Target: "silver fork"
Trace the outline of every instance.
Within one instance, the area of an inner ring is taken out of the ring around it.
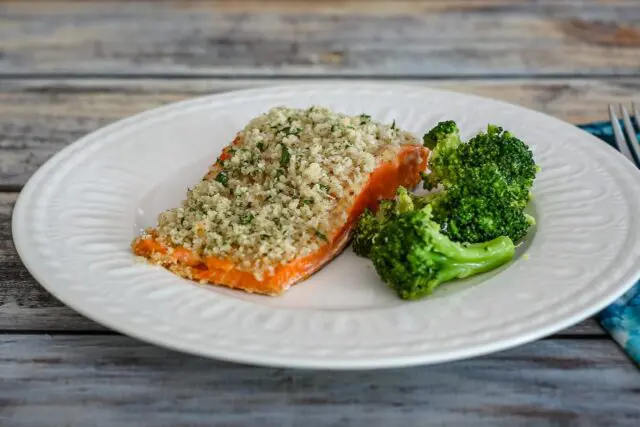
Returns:
[[[630,115],[624,105],[620,104],[619,108],[621,112],[624,127],[627,135],[626,139],[621,127],[613,104],[609,104],[609,113],[615,140],[618,150],[626,157],[637,166],[640,167],[640,148],[635,128],[634,127]],[[636,124],[640,129],[640,115],[635,103],[632,104],[633,113],[635,117]],[[635,155],[635,159],[631,152],[632,150]]]

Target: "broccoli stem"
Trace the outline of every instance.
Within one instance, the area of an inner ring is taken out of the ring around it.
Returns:
[[[465,246],[454,243],[447,239],[446,245],[439,248],[448,256],[449,260],[445,267],[437,273],[436,277],[429,282],[430,287],[435,287],[442,283],[458,278],[464,278],[489,271],[502,265],[513,258],[515,251],[515,247],[512,242],[508,237],[502,236],[487,242],[471,244]]]
[[[382,280],[395,290],[400,298],[410,300],[418,299],[428,295],[438,286],[443,283],[489,271],[511,260],[515,252],[513,241],[505,235],[489,241],[471,244],[454,242],[440,230],[440,225],[431,219],[431,205],[420,209],[401,214],[387,221],[374,239],[370,254],[375,267]]]

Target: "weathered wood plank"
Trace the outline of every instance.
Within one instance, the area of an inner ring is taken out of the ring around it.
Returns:
[[[258,425],[266,427],[331,425],[350,426],[467,425],[471,426],[580,425],[635,426],[640,415],[637,370],[610,340],[545,340],[486,357],[435,366],[375,371],[332,372],[258,368],[197,358],[158,348],[121,336],[19,336],[9,335],[0,336],[0,375],[3,379],[0,394],[2,425],[21,426],[96,425],[104,426],[211,425],[237,426]]]
[[[503,75],[616,73],[625,74],[640,72],[640,11],[635,0],[487,0],[366,2],[362,1],[229,1],[194,2],[51,1],[7,2],[0,5],[0,73],[114,73],[137,74],[198,73],[212,75],[330,74],[415,76],[492,74]]]
[[[64,305],[52,296],[35,281],[22,264],[14,248],[10,232],[10,218],[12,209],[17,197],[16,193],[0,193],[0,331],[105,331],[105,328],[82,316]],[[606,335],[604,331],[595,321],[590,319],[559,333],[555,337],[587,336],[602,337]]]
[[[35,170],[60,149],[89,132],[118,119],[164,104],[195,96],[241,88],[262,86],[274,84],[272,79],[187,79],[165,80],[146,79],[60,80],[0,80],[0,186],[21,186]],[[489,80],[471,81],[449,80],[399,80],[393,84],[409,84],[442,88],[488,96],[524,105],[571,122],[578,123],[607,118],[606,105],[611,102],[629,102],[640,98],[640,78],[575,79],[530,80]],[[296,83],[317,80],[279,79],[276,84]]]

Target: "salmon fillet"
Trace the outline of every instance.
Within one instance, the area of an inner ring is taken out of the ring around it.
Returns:
[[[426,167],[428,152],[411,134],[399,130],[394,126],[374,122],[367,116],[345,116],[320,107],[303,110],[278,107],[253,120],[222,153],[200,183],[190,190],[183,205],[160,215],[158,226],[147,230],[132,243],[133,253],[188,279],[268,295],[280,294],[296,283],[310,276],[339,254],[349,242],[350,232],[365,208],[376,210],[379,200],[393,197],[399,185],[412,188],[418,184]]]

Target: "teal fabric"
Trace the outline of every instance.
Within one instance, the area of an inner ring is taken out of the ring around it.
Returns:
[[[613,338],[625,351],[636,364],[640,365],[640,282],[637,282],[628,292],[605,309],[596,316],[601,325],[606,329]],[[611,122],[597,122],[578,126],[582,129],[598,137],[607,143],[615,147],[614,139]]]

